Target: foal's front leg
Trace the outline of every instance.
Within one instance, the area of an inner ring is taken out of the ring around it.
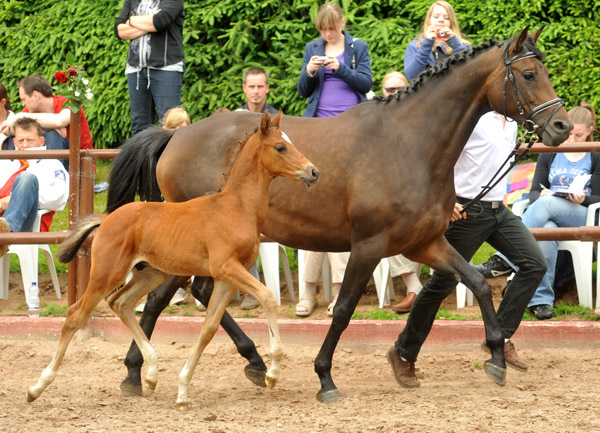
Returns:
[[[178,408],[182,411],[189,409],[188,390],[192,377],[201,355],[208,344],[212,339],[218,328],[222,316],[234,293],[234,289],[225,283],[220,281],[215,281],[212,297],[208,303],[206,317],[197,342],[189,356],[185,365],[179,375],[179,386],[178,397],[176,403]]]

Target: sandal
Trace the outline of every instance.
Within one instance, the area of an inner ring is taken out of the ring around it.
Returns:
[[[312,314],[314,310],[314,308],[318,306],[316,296],[311,297],[307,296],[301,299],[296,306],[295,313],[298,316],[304,317],[308,316]]]
[[[327,313],[329,316],[333,316],[333,309],[336,304],[337,300],[337,297],[328,305],[327,309]]]

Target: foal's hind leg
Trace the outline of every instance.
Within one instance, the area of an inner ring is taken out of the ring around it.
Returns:
[[[186,283],[189,277],[185,276],[170,276],[165,282],[149,293],[144,310],[140,319],[139,325],[150,340],[158,318],[171,299],[178,288]],[[127,368],[127,376],[120,384],[121,393],[126,396],[142,396],[141,370],[143,362],[143,357],[134,339],[131,344],[124,363]]]
[[[146,386],[152,391],[155,389],[158,375],[158,355],[152,346],[135,318],[134,308],[141,297],[165,281],[168,275],[150,266],[147,266],[141,270],[134,270],[132,279],[128,283],[109,298],[108,303],[109,307],[117,314],[133,335],[134,340],[141,351],[144,360],[147,364],[147,369],[145,381]]]
[[[74,334],[83,327],[94,309],[103,298],[110,290],[118,285],[120,281],[118,274],[110,275],[110,278],[103,278],[98,280],[93,272],[90,277],[90,281],[83,295],[78,301],[68,308],[62,329],[57,351],[55,353],[49,365],[43,371],[37,383],[28,389],[26,398],[29,403],[38,398],[42,393],[54,380],[68,346]]]
[[[208,344],[211,341],[219,326],[219,322],[234,293],[234,289],[225,283],[219,281],[215,281],[213,294],[208,304],[206,317],[197,342],[189,356],[182,370],[179,375],[179,388],[178,397],[176,403],[178,408],[182,411],[187,410],[189,406],[188,391],[190,382],[201,355]]]

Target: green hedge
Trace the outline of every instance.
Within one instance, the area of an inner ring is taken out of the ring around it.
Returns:
[[[296,94],[296,86],[305,43],[319,36],[312,23],[321,2],[306,0],[279,1],[213,0],[198,2],[187,0],[184,38],[187,63],[183,93],[184,106],[196,121],[222,106],[233,110],[244,102],[241,84],[242,70],[253,65],[262,65],[271,75],[270,102],[288,114],[301,115],[307,102]],[[113,36],[113,25],[122,5],[122,0],[68,1],[42,0],[5,0],[0,7],[0,51],[1,81],[6,85],[16,110],[21,110],[15,85],[18,79],[33,73],[39,73],[49,78],[63,63],[67,52],[71,51],[87,70],[95,96],[92,105],[86,110],[97,148],[113,147],[128,136],[130,128],[128,96],[124,70],[128,43]],[[600,110],[600,12],[597,1],[587,0],[503,0],[454,0],[454,4],[463,31],[472,43],[477,44],[491,37],[502,40],[512,36],[528,24],[533,30],[545,22],[546,28],[540,40],[540,47],[548,53],[546,63],[557,91],[569,108],[584,98]],[[380,92],[380,80],[391,69],[402,70],[404,48],[417,33],[431,0],[371,0],[355,2],[341,0],[350,33],[369,42],[374,76],[374,91]]]

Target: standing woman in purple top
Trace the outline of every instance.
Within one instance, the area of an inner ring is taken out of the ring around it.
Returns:
[[[406,49],[404,59],[404,71],[405,75],[409,80],[413,79],[428,66],[433,66],[438,62],[443,60],[452,54],[470,48],[469,44],[463,37],[452,5],[445,1],[436,1],[430,6],[425,17],[422,33],[410,43]]]
[[[365,99],[372,86],[372,76],[368,43],[354,37],[344,30],[345,21],[341,7],[332,1],[322,5],[315,19],[315,25],[322,37],[308,43],[305,48],[300,79],[297,88],[300,95],[309,99],[307,108],[303,115],[305,117],[331,117],[342,113]],[[324,254],[320,252],[307,252],[303,277],[305,288],[296,307],[296,315],[301,316],[309,316],[317,305],[316,294],[316,285],[318,281]],[[340,289],[349,253],[328,253],[332,269],[333,294],[334,298],[327,311],[331,315]]]

